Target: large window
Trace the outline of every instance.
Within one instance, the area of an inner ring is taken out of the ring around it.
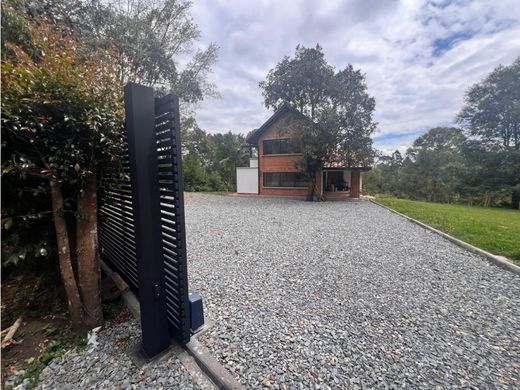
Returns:
[[[294,172],[286,172],[282,173],[264,173],[263,175],[264,180],[263,187],[295,187],[304,188],[308,187],[309,183],[309,179],[302,173]]]
[[[275,139],[271,140],[263,140],[263,154],[266,155],[289,154],[295,154],[301,152],[297,146],[295,141],[288,139]]]

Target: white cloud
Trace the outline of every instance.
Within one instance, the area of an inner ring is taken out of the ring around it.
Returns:
[[[197,109],[197,119],[201,127],[209,131],[223,131],[246,132],[261,125],[271,114],[264,107],[258,83],[284,55],[292,55],[298,42],[310,47],[318,42],[323,46],[328,62],[340,69],[350,62],[366,74],[369,91],[376,99],[376,119],[379,123],[378,135],[399,134],[376,146],[389,150],[408,147],[418,133],[430,127],[451,122],[462,105],[464,92],[470,85],[481,79],[499,64],[510,64],[520,53],[520,2],[516,0],[490,1],[454,1],[450,2],[357,0],[353,1],[257,1],[199,0],[194,3],[192,13],[202,32],[202,43],[216,42],[221,48],[218,62],[211,77],[218,87],[223,98],[204,101]]]

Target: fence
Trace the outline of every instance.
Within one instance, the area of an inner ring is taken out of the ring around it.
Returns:
[[[172,337],[185,345],[190,339],[190,304],[188,288],[184,210],[182,164],[180,137],[179,102],[177,96],[171,95],[155,99],[153,89],[136,84],[130,83],[125,88],[126,134],[127,153],[123,157],[123,169],[129,178],[106,190],[100,204],[99,238],[102,256],[127,282],[132,289],[138,293],[141,315],[142,339],[142,351],[146,357],[152,357],[169,346]]]

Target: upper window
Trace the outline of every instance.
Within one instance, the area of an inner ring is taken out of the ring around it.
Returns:
[[[296,154],[301,152],[295,143],[289,139],[273,139],[271,140],[263,140],[263,154],[266,155],[291,154]]]

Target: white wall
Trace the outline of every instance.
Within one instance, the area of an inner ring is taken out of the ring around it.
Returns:
[[[258,168],[242,167],[237,167],[236,171],[237,177],[237,193],[245,193],[258,194]]]

